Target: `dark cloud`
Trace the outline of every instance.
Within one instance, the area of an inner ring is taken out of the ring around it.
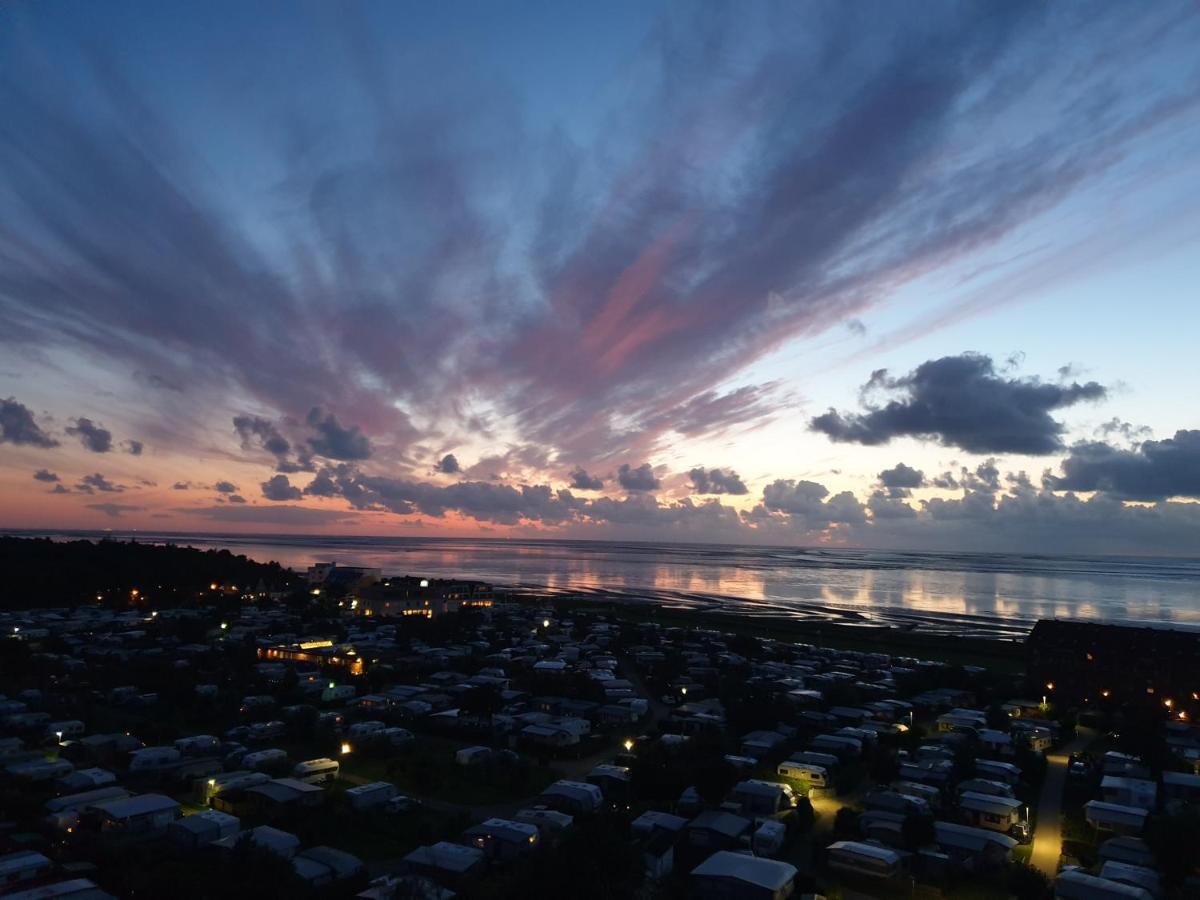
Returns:
[[[445,474],[454,474],[460,472],[460,466],[456,457],[452,454],[446,454],[434,467],[435,471]]]
[[[701,494],[722,494],[743,495],[748,493],[748,489],[737,473],[731,470],[727,471],[718,468],[707,470],[700,468],[694,468],[688,473],[692,483],[693,492]]]
[[[143,442],[132,439],[122,442],[122,448],[131,455],[138,456],[142,455],[144,448]]]
[[[229,494],[236,493],[238,489],[236,485],[229,481],[223,480],[215,483],[213,487],[218,493]]]
[[[577,468],[571,474],[571,486],[573,489],[589,491],[598,491],[603,488],[604,482],[602,478],[592,476],[582,468]]]
[[[859,524],[865,521],[865,506],[847,490],[830,497],[828,488],[818,483],[806,480],[790,480],[779,479],[764,488],[761,508],[772,513],[782,513],[801,521],[806,528],[820,528],[830,525],[842,525]]]
[[[275,456],[279,460],[285,460],[291,450],[291,444],[280,432],[274,423],[267,418],[256,416],[238,416],[233,419],[234,428],[240,439],[242,448],[248,450],[260,448]]]
[[[57,494],[68,494],[72,492],[60,483],[55,485],[53,489],[48,493]]]
[[[1178,430],[1172,438],[1142,441],[1135,449],[1128,450],[1097,442],[1078,444],[1072,447],[1068,456],[1061,464],[1062,476],[1048,475],[1045,480],[1048,488],[1058,491],[1102,492],[1121,499],[1151,501],[1177,497],[1200,498],[1200,430]]]
[[[969,353],[928,361],[906,375],[892,378],[885,369],[876,371],[863,389],[865,413],[842,413],[832,410],[811,420],[810,427],[836,441],[873,445],[885,444],[898,437],[926,439],[975,453],[1008,452],[1036,455],[1061,450],[1064,425],[1049,414],[1080,402],[1103,399],[1107,390],[1098,383],[1049,384],[1034,378],[1012,378],[998,375],[990,356]],[[879,406],[872,400],[876,393],[899,396]]]
[[[179,491],[185,490],[189,490],[191,486],[190,482],[181,481],[173,484],[172,489]]]
[[[96,503],[92,504],[86,504],[87,508],[99,511],[112,518],[120,518],[124,513],[140,511],[144,509],[144,507],[133,505],[114,503]]]
[[[227,502],[234,504],[244,504],[247,502],[245,498],[238,494],[230,494],[227,498]]]
[[[45,469],[40,469],[34,473],[33,478],[39,481],[51,483],[59,482],[60,480],[58,475]]]
[[[49,436],[37,423],[31,411],[12,396],[0,401],[0,443],[9,443],[47,448],[58,446],[58,441]]]
[[[660,486],[660,482],[649,463],[645,463],[633,469],[629,464],[622,464],[618,471],[618,483],[628,491],[641,492],[653,491]]]
[[[105,453],[110,451],[112,447],[112,433],[105,429],[88,418],[82,417],[77,419],[73,425],[66,428],[68,434],[78,437],[82,445],[91,452],[100,453]]]
[[[125,486],[111,482],[101,473],[93,473],[82,477],[75,487],[78,491],[89,494],[94,492],[117,493],[126,491]]]
[[[348,461],[368,459],[371,455],[371,448],[367,437],[362,434],[358,426],[342,427],[333,414],[324,412],[318,406],[309,411],[306,423],[317,431],[317,435],[308,439],[308,443],[314,454],[331,459]]]
[[[1115,437],[1120,437],[1135,444],[1152,436],[1152,430],[1146,426],[1137,426],[1115,417],[1100,425],[1096,430],[1096,434],[1104,439],[1109,440]]]
[[[913,489],[922,487],[926,484],[924,473],[901,462],[892,468],[879,472],[878,481],[886,490],[888,498],[899,499],[909,497]]]
[[[287,475],[278,474],[261,484],[262,494],[265,498],[274,501],[288,501],[300,499],[302,495],[301,489],[290,484]]]

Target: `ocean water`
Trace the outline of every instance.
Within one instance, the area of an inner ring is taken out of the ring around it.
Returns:
[[[1200,629],[1200,559],[895,552],[842,549],[526,540],[390,538],[313,536],[118,534],[112,536],[226,549],[263,561],[273,560],[300,570],[319,560],[378,567],[387,575],[476,578],[500,585],[552,592],[605,595],[628,601],[714,610],[746,616],[781,615],[865,624],[884,624],[944,633],[1022,635],[1040,618],[1084,619]]]

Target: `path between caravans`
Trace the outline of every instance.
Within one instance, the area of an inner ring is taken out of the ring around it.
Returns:
[[[1047,756],[1047,769],[1037,807],[1037,822],[1034,832],[1030,864],[1052,879],[1056,876],[1062,851],[1062,803],[1070,755],[1085,750],[1097,736],[1093,730],[1080,727],[1074,740],[1064,746],[1057,752]]]

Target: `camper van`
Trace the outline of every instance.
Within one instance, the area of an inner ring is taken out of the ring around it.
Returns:
[[[262,770],[276,767],[286,762],[287,758],[286,752],[281,749],[267,749],[247,754],[241,759],[241,765],[248,769],[255,770]]]
[[[293,770],[293,777],[300,781],[311,784],[319,784],[336,779],[339,773],[340,765],[338,761],[327,758],[319,758],[298,763]]]
[[[369,783],[346,790],[345,795],[352,809],[362,811],[383,806],[396,795],[397,791],[393,784],[381,781]]]
[[[822,766],[795,761],[789,761],[780,764],[777,769],[777,774],[786,777],[805,781],[812,787],[823,788],[830,784],[830,780],[828,770]]]
[[[830,867],[842,871],[874,878],[885,879],[893,878],[902,871],[903,857],[897,851],[873,844],[854,841],[839,841],[827,847],[827,862]]]
[[[175,748],[182,754],[188,756],[214,755],[220,752],[221,741],[214,735],[196,735],[177,739],[174,743]]]
[[[129,773],[158,771],[171,767],[180,761],[181,757],[180,751],[173,747],[157,746],[133,751],[130,755]]]
[[[382,734],[387,727],[383,721],[371,720],[356,723],[350,726],[347,732],[347,737],[352,741],[361,741],[373,738]]]

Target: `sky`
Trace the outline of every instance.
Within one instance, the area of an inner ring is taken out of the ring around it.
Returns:
[[[584,538],[1003,552],[1194,555],[1200,546],[1200,371],[1194,356],[1200,316],[1200,12],[1195,3],[666,3],[14,2],[0,10],[0,528]]]

